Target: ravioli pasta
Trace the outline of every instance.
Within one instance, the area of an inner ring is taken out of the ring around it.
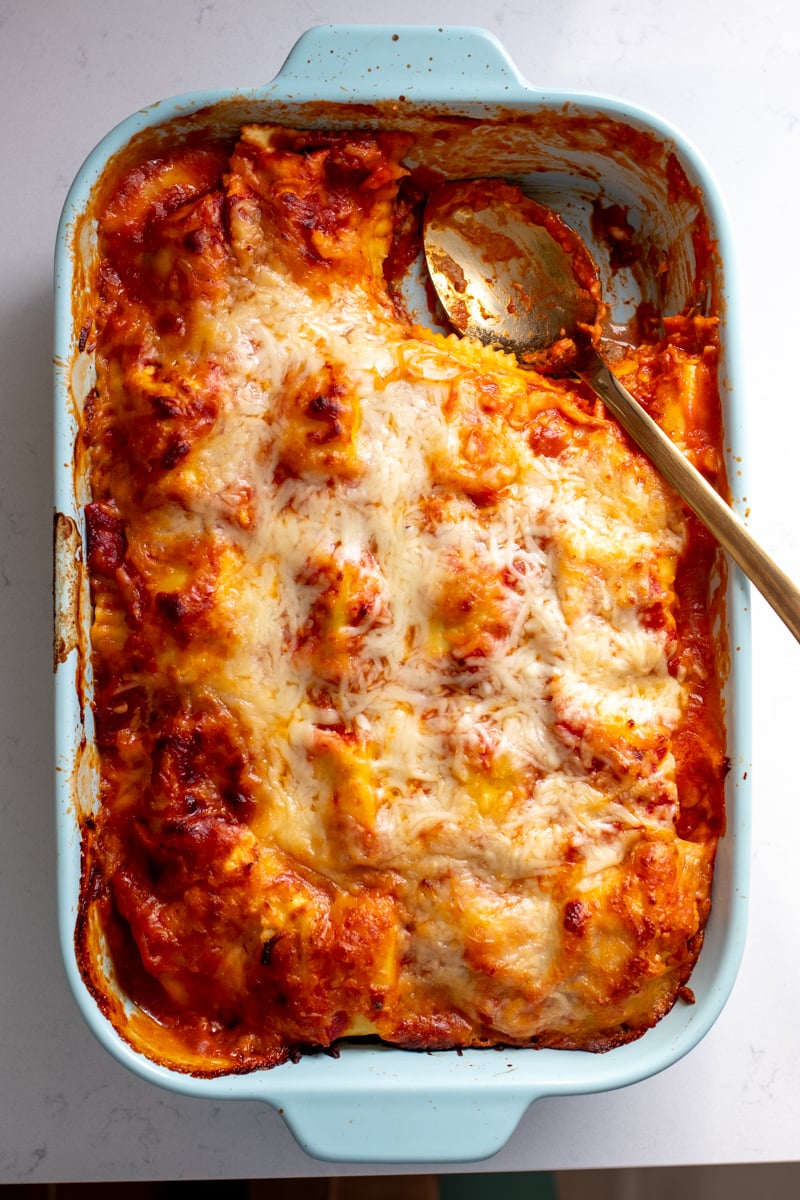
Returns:
[[[124,1037],[157,1061],[200,1074],[262,1068],[350,1036],[370,1035],[404,1048],[539,1046],[604,1050],[642,1035],[682,997],[703,938],[716,845],[723,826],[724,731],[710,583],[717,553],[709,538],[583,385],[522,370],[512,356],[414,324],[403,308],[389,270],[408,228],[411,139],[402,134],[245,127],[234,146],[197,142],[118,165],[97,196],[98,257],[84,342],[98,375],[83,412],[82,442],[91,486],[85,521],[92,596],[93,707],[100,764],[100,805],[83,823],[83,892],[76,937],[84,978]],[[667,320],[662,340],[627,351],[617,367],[629,387],[717,485],[722,486],[715,321],[687,314]]]

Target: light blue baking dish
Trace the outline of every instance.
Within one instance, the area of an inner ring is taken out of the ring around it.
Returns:
[[[699,209],[704,214],[719,253],[705,282],[721,318],[724,356],[721,371],[730,480],[745,495],[743,407],[733,246],[725,209],[709,172],[695,150],[661,120],[630,105],[581,93],[542,93],[524,81],[492,34],[474,28],[346,25],[313,28],[298,41],[276,79],[261,89],[186,95],[139,111],[108,134],[83,165],[65,203],[56,255],[56,540],[56,772],[60,933],[66,969],[79,1007],[99,1040],[120,1062],[153,1083],[200,1099],[262,1099],[280,1111],[302,1148],[328,1161],[418,1163],[466,1162],[486,1158],[502,1148],[530,1103],[544,1096],[598,1092],[630,1085],[667,1068],[696,1046],[720,1013],[733,985],[744,945],[749,870],[750,662],[747,584],[736,568],[728,571],[726,609],[731,662],[726,705],[729,746],[728,829],[721,847],[705,944],[691,982],[696,1004],[680,1004],[641,1040],[602,1055],[555,1050],[516,1050],[418,1054],[375,1045],[345,1045],[338,1060],[322,1055],[251,1075],[200,1079],[162,1068],[132,1050],[101,1014],[78,973],[73,944],[80,874],[78,816],[92,810],[96,788],[86,642],[89,610],[82,546],[83,482],[73,469],[79,410],[91,383],[91,356],[79,353],[73,299],[82,285],[82,263],[92,260],[91,228],[76,234],[94,186],[110,157],[141,133],[168,127],[178,136],[200,125],[230,130],[245,120],[274,121],[303,126],[341,124],[412,128],[420,135],[424,155],[453,175],[498,174],[513,176],[576,224],[592,244],[590,216],[593,199],[623,205],[631,222],[671,262],[663,308],[678,312],[695,284],[691,224]],[[609,272],[603,248],[595,244],[614,320],[624,321],[639,300],[654,300],[655,281],[640,272]],[[470,127],[451,121],[454,116],[470,118]]]

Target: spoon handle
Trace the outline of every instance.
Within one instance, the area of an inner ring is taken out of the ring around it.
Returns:
[[[752,582],[783,621],[796,639],[800,642],[800,591],[754,539],[736,514],[615,377],[600,357],[596,356],[580,374],[603,401],[626,431]]]

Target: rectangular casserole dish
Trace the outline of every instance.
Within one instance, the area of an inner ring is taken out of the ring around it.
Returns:
[[[700,275],[722,327],[721,383],[730,479],[744,490],[741,465],[743,438],[732,251],[724,208],[706,166],[676,133],[650,115],[596,96],[538,93],[522,80],[493,36],[475,29],[339,26],[314,28],[298,42],[275,81],[258,91],[180,97],[135,114],[108,135],[84,164],[66,202],[58,241],[56,269],[56,620],[55,641],[60,933],[67,972],[80,1008],[99,1040],[123,1063],[154,1083],[197,1097],[262,1099],[279,1109],[304,1150],[323,1159],[368,1162],[443,1162],[482,1159],[500,1150],[530,1103],[539,1096],[599,1091],[623,1086],[667,1068],[696,1044],[716,1019],[732,985],[743,947],[748,849],[748,669],[747,588],[736,569],[728,570],[727,637],[731,658],[726,697],[728,744],[727,832],[717,858],[713,908],[700,960],[691,978],[696,1005],[680,1005],[638,1041],[601,1055],[556,1050],[415,1054],[376,1045],[346,1044],[338,1060],[318,1055],[252,1075],[199,1078],[164,1069],[133,1051],[101,1013],[82,981],[73,949],[81,872],[80,819],[93,811],[97,788],[88,652],[89,607],[82,514],[86,484],[73,470],[79,410],[92,384],[90,355],[79,353],[78,303],[92,259],[92,228],[80,218],[109,159],[137,137],[184,137],[201,128],[226,135],[250,120],[304,127],[375,127],[410,130],[418,136],[418,155],[455,177],[494,173],[518,180],[581,231],[598,257],[606,297],[620,325],[643,302],[666,312],[681,311]],[[666,290],[649,270],[611,270],[591,235],[591,206],[598,197],[625,210],[641,242],[670,259]],[[699,205],[718,253],[700,271],[692,237]],[[690,187],[675,189],[676,171]]]

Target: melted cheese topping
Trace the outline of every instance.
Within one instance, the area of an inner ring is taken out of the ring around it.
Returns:
[[[674,496],[582,389],[522,371],[511,357],[413,326],[393,305],[382,274],[407,140],[393,135],[316,135],[249,127],[228,163],[223,183],[208,189],[215,158],[128,178],[101,218],[96,392],[86,411],[94,502],[87,513],[95,611],[96,716],[103,755],[103,809],[86,836],[94,890],[120,981],[173,1041],[145,1041],[144,1050],[188,1069],[248,1068],[281,1060],[296,1045],[326,1045],[346,1032],[372,1032],[407,1047],[506,1043],[604,1048],[642,1032],[671,1005],[692,968],[706,916],[724,770],[717,681],[707,652],[697,661],[710,563]],[[708,424],[715,392],[688,368],[700,359],[682,324],[664,352],[649,349],[624,368],[663,394]],[[688,839],[678,835],[684,798],[679,781],[703,760],[707,782]],[[692,606],[682,602],[675,580],[690,563]],[[152,193],[179,186],[184,190],[154,215]],[[86,945],[84,968],[96,991],[105,989]],[[703,749],[683,736],[693,721]],[[712,328],[691,335],[710,346]]]

